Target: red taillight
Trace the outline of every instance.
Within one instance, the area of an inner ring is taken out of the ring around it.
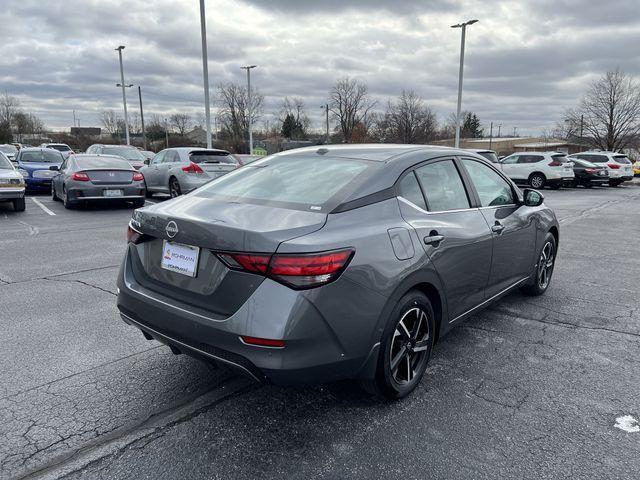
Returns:
[[[548,166],[555,167],[561,166],[564,164],[560,161],[554,160],[552,162],[548,164]]]
[[[246,344],[264,347],[279,348],[284,348],[285,344],[284,340],[271,339],[267,339],[255,337],[247,336],[241,336],[241,341]]]
[[[143,181],[144,179],[144,177],[142,173],[137,172],[133,174],[133,181]]]
[[[261,274],[296,289],[310,288],[325,284],[335,280],[344,269],[353,255],[354,250],[350,249],[310,254],[277,254],[271,255],[253,254],[221,253],[217,255],[229,268]]]
[[[187,173],[201,174],[204,173],[202,169],[196,164],[192,162],[187,166],[183,167],[182,166],[182,170]]]
[[[616,170],[620,168],[620,165],[614,163],[611,163],[607,164],[609,168],[614,169]]]
[[[585,170],[586,173],[597,173],[598,171],[597,169],[587,168]]]
[[[77,181],[88,181],[90,180],[88,175],[86,173],[82,172],[76,172],[72,174],[71,179]]]

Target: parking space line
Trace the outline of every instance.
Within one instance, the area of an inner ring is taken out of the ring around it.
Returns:
[[[30,197],[36,205],[38,205],[43,211],[49,215],[53,216],[57,215],[47,207],[44,205],[37,199],[33,197]]]

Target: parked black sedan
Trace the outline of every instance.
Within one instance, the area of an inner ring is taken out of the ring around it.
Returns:
[[[571,158],[575,177],[573,181],[573,186],[583,185],[586,188],[590,188],[595,185],[600,186],[606,184],[609,180],[608,170],[606,166],[600,166],[585,160],[575,158]]]

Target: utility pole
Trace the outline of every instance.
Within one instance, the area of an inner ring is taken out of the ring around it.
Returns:
[[[583,135],[584,119],[584,114],[581,115],[580,126],[580,141],[582,142]]]
[[[330,105],[326,104],[320,107],[320,108],[325,110],[326,131],[326,144],[330,144],[330,140],[329,119],[329,106]]]
[[[249,154],[253,156],[253,148],[252,125],[252,100],[251,91],[250,70],[257,67],[257,65],[242,66],[241,68],[247,70],[247,100],[248,120]]]
[[[125,88],[123,68],[122,50],[126,47],[122,45],[115,49],[119,54],[119,58],[121,81],[124,112],[125,131],[126,139],[126,144],[130,145],[128,118],[127,109]]]
[[[143,107],[141,91],[141,87],[142,86],[138,85],[139,100],[140,108],[141,124],[142,132],[143,144],[143,148],[146,152],[147,148],[146,137],[145,132],[145,128],[143,111]]]
[[[515,125],[513,128],[513,137],[517,137],[517,128]]]
[[[73,126],[76,127],[76,121],[75,110],[72,110],[73,116]]]
[[[461,39],[460,59],[459,74],[458,91],[457,108],[456,119],[455,142],[454,146],[459,149],[460,143],[460,135],[461,111],[462,93],[463,77],[464,55],[465,46],[466,28],[468,26],[478,22],[479,20],[475,19],[463,23],[451,26],[451,28],[462,28]]]
[[[490,137],[489,148],[491,151],[492,143],[492,136],[493,126],[493,122],[491,122],[490,125]]]
[[[165,132],[166,148],[169,148],[169,144],[168,127],[168,121],[165,117],[164,121],[165,125]]]
[[[211,128],[209,88],[208,67],[207,41],[206,40],[206,30],[205,9],[204,0],[200,0],[200,9],[201,31],[202,50],[203,68],[204,95],[205,105],[206,140],[208,149],[212,149]]]
[[[501,136],[501,128],[502,124],[498,124],[498,136],[496,137],[500,138]]]

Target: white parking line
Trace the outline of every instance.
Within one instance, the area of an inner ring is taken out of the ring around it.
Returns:
[[[53,216],[57,215],[56,214],[44,205],[37,199],[33,197],[30,197],[36,205],[38,205],[43,211],[49,215]]]

